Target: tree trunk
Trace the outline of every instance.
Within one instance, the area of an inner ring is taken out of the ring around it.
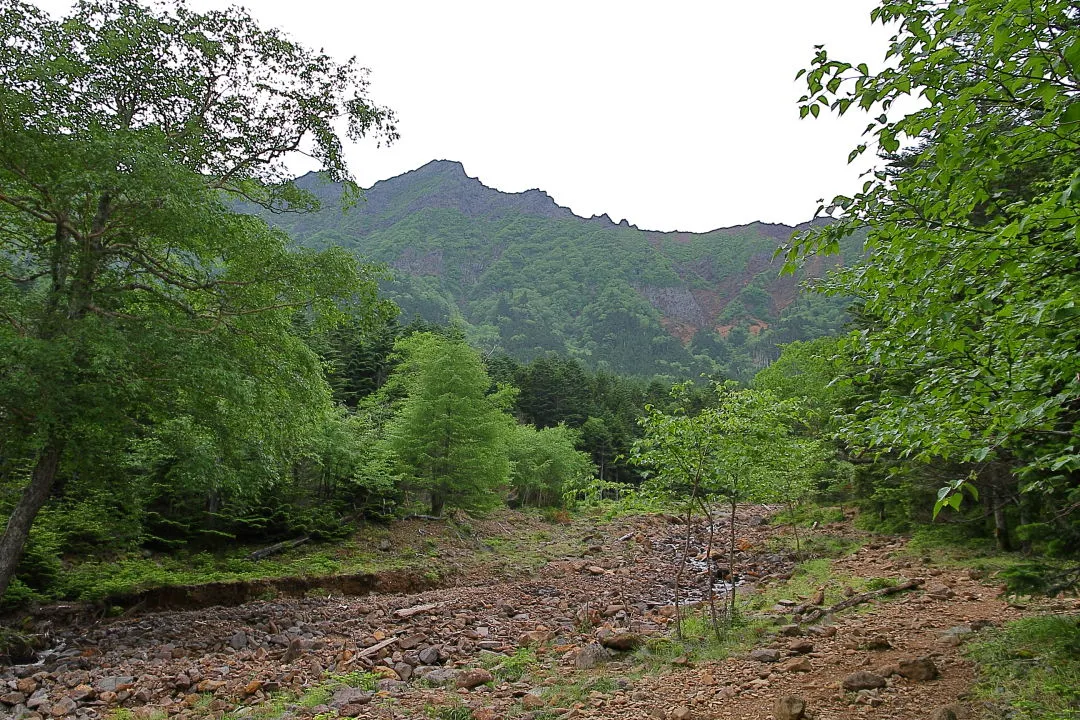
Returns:
[[[730,585],[729,594],[729,603],[728,619],[729,625],[733,624],[735,620],[736,607],[735,594],[735,575],[736,529],[735,524],[737,508],[736,498],[733,493],[731,500],[731,506],[728,567],[729,573],[728,581]]]
[[[56,437],[50,437],[46,445],[41,451],[29,482],[8,520],[6,528],[0,542],[0,598],[5,594],[15,569],[22,556],[23,550],[35,517],[48,498],[55,481],[64,444]]]
[[[430,497],[431,515],[437,517],[441,517],[445,502],[445,497],[441,492],[432,491]]]

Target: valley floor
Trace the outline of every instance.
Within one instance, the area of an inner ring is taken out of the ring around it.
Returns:
[[[990,577],[908,552],[904,539],[863,536],[846,520],[801,533],[811,548],[855,551],[795,566],[789,529],[767,523],[767,508],[741,507],[736,525],[740,603],[749,619],[722,646],[705,640],[702,603],[689,609],[684,642],[673,639],[673,581],[686,527],[669,515],[622,517],[607,521],[577,519],[570,525],[539,525],[535,519],[504,516],[446,553],[460,568],[448,586],[420,593],[347,596],[310,592],[308,597],[257,600],[234,606],[148,613],[112,620],[67,624],[39,617],[37,631],[49,633],[52,647],[37,664],[0,669],[0,716],[35,717],[329,718],[334,717],[472,719],[546,718],[798,718],[776,704],[784,695],[798,698],[814,720],[977,717],[979,709],[966,694],[975,672],[961,650],[983,627],[1003,624],[1033,611],[1008,604]],[[798,625],[850,596],[913,580],[923,580],[915,587]],[[704,591],[704,532],[695,526],[690,555],[701,560],[687,569],[693,600]],[[394,543],[415,542],[413,533],[446,534],[446,524],[412,521],[399,527]],[[1055,600],[1038,609],[1080,614],[1076,600]],[[475,562],[466,561],[463,550],[472,544]],[[639,646],[625,653],[608,648]]]

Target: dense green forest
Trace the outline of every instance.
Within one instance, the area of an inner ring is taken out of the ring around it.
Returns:
[[[8,607],[49,598],[90,596],[67,569],[78,559],[218,548],[236,541],[342,537],[360,524],[419,512],[484,511],[503,502],[565,508],[632,490],[697,515],[723,504],[829,498],[859,503],[865,523],[896,532],[936,518],[959,537],[981,536],[1029,554],[1032,564],[1013,579],[1052,592],[1076,583],[1080,531],[1080,368],[1077,291],[1080,272],[1080,24],[1072,3],[883,3],[873,17],[899,24],[888,68],[877,73],[819,51],[805,74],[803,113],[880,111],[854,157],[878,150],[885,164],[854,197],[838,197],[791,240],[790,229],[756,225],[699,235],[645,232],[601,218],[578,219],[537,191],[509,196],[484,187],[453,163],[439,162],[369,189],[362,204],[343,215],[336,198],[357,193],[342,159],[343,136],[396,139],[394,115],[369,99],[365,74],[259,27],[245,12],[147,8],[134,2],[84,2],[61,24],[24,2],[0,3],[0,512],[8,520],[0,545],[0,591]],[[303,141],[325,174],[291,182],[282,158]],[[830,267],[823,294],[796,298],[796,277],[820,277]],[[894,100],[919,93],[922,108],[890,120]],[[790,275],[779,276],[772,252],[785,243]],[[384,262],[396,272],[379,293],[380,269],[365,262]]]
[[[659,374],[675,379],[708,374],[747,379],[778,356],[780,344],[838,333],[846,324],[846,298],[800,293],[800,283],[821,276],[830,265],[857,261],[861,237],[846,239],[842,256],[815,263],[795,276],[781,276],[774,250],[800,228],[758,223],[706,233],[647,232],[603,217],[579,218],[539,190],[505,194],[467,176],[460,162],[436,161],[367,189],[359,202],[342,210],[342,188],[310,173],[296,183],[321,199],[322,210],[308,214],[262,214],[302,245],[318,248],[339,246],[356,252],[363,260],[387,266],[390,277],[381,284],[382,291],[401,308],[404,323],[416,318],[439,324],[459,324],[470,342],[526,362],[550,352],[581,360],[591,368],[646,377]]]

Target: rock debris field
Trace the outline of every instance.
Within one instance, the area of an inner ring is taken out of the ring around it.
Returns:
[[[835,581],[755,612],[762,633],[753,647],[738,648],[726,659],[709,661],[663,654],[674,628],[674,580],[687,528],[671,515],[621,518],[603,524],[550,529],[551,534],[566,533],[568,552],[508,581],[471,568],[450,579],[451,586],[414,594],[335,595],[254,601],[235,606],[138,614],[111,620],[63,623],[45,613],[38,617],[37,632],[47,633],[51,647],[31,663],[0,668],[0,718],[178,718],[466,718],[658,718],[891,719],[977,717],[977,709],[966,696],[974,671],[961,654],[963,643],[983,629],[1019,617],[1026,611],[1008,604],[992,581],[973,571],[935,566],[905,553],[903,540],[859,535],[847,522],[831,524],[812,532],[859,542],[863,547],[832,562]],[[736,586],[740,603],[790,578],[795,555],[775,539],[791,531],[767,523],[768,508],[747,507],[737,514]],[[683,594],[696,604],[686,612],[701,617],[708,606],[700,604],[710,580],[703,527],[694,525]],[[825,612],[846,597],[861,598],[850,586],[870,577],[910,587],[834,613]],[[1074,601],[1058,601],[1057,611],[1077,612]],[[723,538],[729,527],[723,518],[716,527]]]

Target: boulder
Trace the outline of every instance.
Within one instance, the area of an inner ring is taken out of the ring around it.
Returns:
[[[578,669],[590,669],[607,660],[609,656],[607,650],[599,644],[594,643],[585,646],[579,650],[575,659],[575,667]]]
[[[781,657],[781,654],[779,650],[763,648],[753,650],[750,654],[750,658],[759,662],[768,663],[774,663],[779,661]]]
[[[482,668],[471,668],[458,673],[455,683],[458,688],[471,689],[487,683],[492,682],[494,678],[491,672]]]
[[[842,685],[845,690],[852,691],[867,690],[886,687],[886,680],[879,675],[865,671],[859,671],[849,675],[842,680]]]
[[[776,720],[803,720],[806,708],[806,703],[802,698],[792,695],[786,695],[776,699],[773,708],[773,715]]]
[[[908,680],[919,681],[929,681],[937,678],[940,674],[938,669],[930,657],[923,656],[916,658],[903,658],[897,661],[897,670],[900,675]]]

